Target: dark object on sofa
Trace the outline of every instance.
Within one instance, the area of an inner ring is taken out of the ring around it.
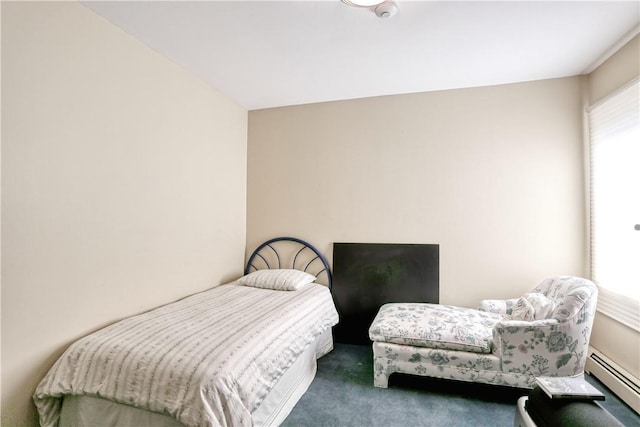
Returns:
[[[606,426],[608,427],[625,426],[595,401],[585,400],[550,399],[539,387],[535,387],[531,392],[525,405],[528,414],[538,427],[561,427],[565,426],[578,427],[601,427]]]

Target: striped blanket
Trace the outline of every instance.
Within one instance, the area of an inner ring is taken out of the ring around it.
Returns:
[[[220,286],[137,316],[125,319],[85,337],[72,344],[54,365],[38,386],[34,395],[42,426],[56,426],[59,419],[61,397],[66,394],[95,396],[171,416],[188,426],[251,426],[251,415],[288,367],[318,335],[337,323],[338,316],[329,291],[324,285],[310,284],[296,291],[276,291],[239,286],[232,283]]]

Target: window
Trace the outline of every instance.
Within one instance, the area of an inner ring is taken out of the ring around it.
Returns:
[[[589,108],[589,122],[591,165],[590,175],[591,181],[591,275],[600,288],[598,309],[605,314],[635,329],[640,331],[640,79],[636,78],[631,82]]]

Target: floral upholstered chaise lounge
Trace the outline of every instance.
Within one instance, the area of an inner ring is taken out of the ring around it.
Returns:
[[[597,287],[592,281],[577,277],[563,276],[546,279],[531,292],[517,299],[503,300],[483,300],[478,309],[423,303],[389,303],[381,307],[369,330],[369,335],[373,343],[374,365],[374,386],[387,388],[389,376],[394,372],[533,389],[536,376],[577,376],[583,374],[591,330],[596,309]]]

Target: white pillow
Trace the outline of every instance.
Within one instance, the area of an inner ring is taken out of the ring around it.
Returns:
[[[315,281],[316,277],[303,271],[292,269],[266,269],[256,271],[242,277],[238,281],[238,283],[247,286],[265,289],[289,291],[296,290],[302,286]]]
[[[517,300],[514,306],[513,306],[510,318],[513,320],[531,321],[534,320],[535,309],[531,303],[524,297],[517,298]]]
[[[547,298],[546,296],[540,293],[528,293],[524,295],[527,300],[534,308],[534,320],[547,319],[555,308],[555,303]]]
[[[512,310],[511,319],[528,321],[545,319],[549,317],[555,306],[554,302],[550,300],[540,293],[527,293],[522,297],[518,298]]]

